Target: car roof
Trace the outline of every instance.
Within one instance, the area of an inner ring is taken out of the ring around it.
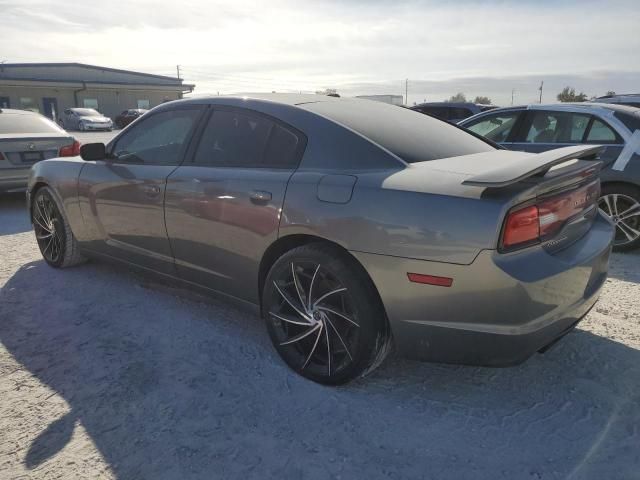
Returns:
[[[408,108],[413,108],[425,106],[434,106],[455,107],[460,107],[483,106],[491,106],[486,104],[478,104],[471,102],[448,102],[445,101],[441,102],[425,102]]]
[[[39,113],[30,111],[28,110],[22,110],[6,108],[0,108],[0,113],[4,114],[8,114],[29,115],[39,115]]]

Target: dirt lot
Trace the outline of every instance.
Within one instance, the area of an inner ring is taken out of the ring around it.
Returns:
[[[95,263],[64,271],[53,270],[41,260],[22,205],[22,197],[0,197],[0,478],[174,479],[199,478],[286,478],[591,479],[639,479],[640,471],[640,255],[613,255],[611,273],[599,304],[578,329],[545,355],[536,355],[520,367],[493,369],[426,364],[391,358],[370,377],[342,388],[325,388],[296,377],[276,356],[260,320],[228,305],[202,301],[116,267]]]

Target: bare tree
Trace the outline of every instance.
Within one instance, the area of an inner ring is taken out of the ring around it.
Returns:
[[[616,92],[614,91],[607,91],[606,94],[606,96],[612,96],[616,95]]]

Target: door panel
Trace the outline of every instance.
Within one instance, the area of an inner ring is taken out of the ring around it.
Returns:
[[[165,210],[167,230],[175,258],[178,275],[185,279],[254,303],[258,302],[258,287],[257,283],[259,263],[267,247],[277,238],[280,215],[287,183],[293,171],[276,169],[228,168],[181,166],[168,178]]]
[[[177,167],[156,165],[133,165],[121,164],[104,161],[87,162],[80,176],[81,198],[87,199],[80,204],[84,220],[90,228],[92,242],[89,248],[142,266],[166,273],[175,274],[173,260],[165,226],[163,204],[167,177]]]
[[[164,212],[164,199],[167,178],[181,162],[202,112],[201,107],[186,107],[161,111],[145,118],[116,138],[108,148],[108,159],[87,162],[80,175],[79,186],[82,213],[91,241],[88,248],[167,274],[175,274],[175,266],[166,230]]]

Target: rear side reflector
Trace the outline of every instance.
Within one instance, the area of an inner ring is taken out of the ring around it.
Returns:
[[[451,287],[453,280],[452,278],[436,276],[414,273],[407,273],[408,278],[411,282],[416,283],[427,284],[431,285],[447,287]]]
[[[80,155],[80,149],[81,145],[79,141],[75,140],[73,144],[61,147],[59,151],[59,156],[62,157],[67,157],[76,156]]]

